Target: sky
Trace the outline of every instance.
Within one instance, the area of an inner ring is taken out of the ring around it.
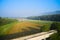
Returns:
[[[60,10],[60,0],[0,0],[0,16],[5,17],[23,17],[34,16],[47,14],[44,12],[50,12]]]

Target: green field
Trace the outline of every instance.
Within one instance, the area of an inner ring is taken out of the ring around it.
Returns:
[[[5,24],[7,25],[0,26],[0,35],[5,35],[7,31],[8,32],[16,22],[12,22],[14,23]]]
[[[51,21],[46,21],[34,20],[27,20],[29,21],[18,22],[14,22],[4,25],[0,27],[0,35],[2,35],[6,34],[4,35],[11,34],[19,32],[26,31],[21,29],[25,29],[29,31],[30,30],[32,30],[28,27],[32,27],[30,28],[35,29],[33,28],[41,30],[39,29],[42,25],[43,26],[49,27],[52,23]],[[47,28],[46,30],[48,30]],[[38,28],[38,26],[39,26],[39,27]]]
[[[18,21],[12,22],[8,24],[1,26],[0,27],[0,37],[4,36],[2,37],[7,36],[11,35],[10,36],[13,37],[17,37],[19,34],[19,38],[20,37],[33,34],[46,31],[49,31],[52,23],[54,22],[52,21],[48,21],[36,20],[28,20],[24,21]],[[59,23],[60,23],[60,22],[59,21]],[[12,36],[12,35],[13,35],[14,36]]]

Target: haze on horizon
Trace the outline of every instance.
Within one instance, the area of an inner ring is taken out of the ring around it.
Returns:
[[[60,10],[60,0],[0,0],[0,16],[3,17],[21,17],[34,16],[47,14],[44,12],[50,12]]]

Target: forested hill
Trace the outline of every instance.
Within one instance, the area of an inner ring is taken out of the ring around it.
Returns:
[[[57,14],[45,15],[40,16],[36,16],[26,17],[29,19],[38,20],[42,20],[53,21],[60,21],[60,11],[56,11],[58,12],[54,12]]]

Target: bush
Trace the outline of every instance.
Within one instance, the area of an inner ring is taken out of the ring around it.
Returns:
[[[54,33],[56,34],[51,35],[49,40],[60,40],[60,35],[58,33]]]
[[[46,25],[43,26],[42,25],[40,30],[42,31],[40,32],[45,32],[50,30],[50,26]]]
[[[60,32],[60,22],[53,22],[51,25],[50,31],[51,30],[58,30],[56,31]]]
[[[60,22],[56,22],[52,23],[52,24],[50,29],[53,30],[57,30],[57,33],[52,35],[51,34],[50,40],[60,40]]]

